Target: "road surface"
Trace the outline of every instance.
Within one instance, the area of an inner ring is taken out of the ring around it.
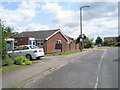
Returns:
[[[79,58],[74,58],[77,60],[74,60],[66,65],[62,67],[41,79],[39,79],[30,84],[28,84],[27,88],[118,88],[118,48],[114,47],[107,47],[104,49],[95,49],[94,51],[87,54]],[[61,59],[63,59],[62,57]]]

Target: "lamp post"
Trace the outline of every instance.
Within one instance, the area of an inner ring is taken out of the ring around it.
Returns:
[[[86,6],[88,5],[80,7],[80,34],[81,38],[80,38],[81,50],[81,52],[83,48],[82,41],[82,9],[86,7],[90,7],[91,6]]]

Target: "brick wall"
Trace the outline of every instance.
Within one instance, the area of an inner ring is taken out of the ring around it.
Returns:
[[[22,45],[28,45],[29,43],[29,38],[27,37],[18,37],[14,39],[17,41],[17,46]]]
[[[80,45],[78,44],[76,44],[73,42],[69,44],[62,44],[62,52],[75,50],[79,50],[80,49]]]
[[[58,33],[56,34],[48,40],[46,42],[45,49],[46,53],[53,53],[55,49],[56,41],[57,40],[61,40],[62,44],[66,44],[67,42],[67,40],[60,34],[62,33]]]

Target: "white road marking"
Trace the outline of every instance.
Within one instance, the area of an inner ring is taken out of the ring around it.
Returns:
[[[61,65],[58,67],[58,69],[64,66],[65,64]]]
[[[97,88],[98,86],[99,75],[100,67],[101,69],[101,64],[103,60],[104,56],[106,52],[106,49],[104,49],[104,52],[100,60],[98,68],[98,73],[96,81],[94,88]]]

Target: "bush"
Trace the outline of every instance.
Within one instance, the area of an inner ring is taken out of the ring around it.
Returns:
[[[109,42],[110,41],[106,40],[103,42],[104,46],[109,46]]]
[[[91,40],[88,38],[87,38],[83,40],[83,44],[84,48],[92,48],[93,47],[93,43],[92,40]]]
[[[4,59],[2,62],[2,66],[8,66],[13,64],[15,62],[13,60],[9,58],[10,59]]]
[[[120,42],[119,41],[116,45],[116,46],[120,46]]]
[[[116,46],[117,44],[117,42],[113,42],[112,41],[111,46]]]
[[[19,65],[31,65],[32,63],[29,59],[23,56],[17,56],[19,57],[15,57],[14,60],[14,64]]]

